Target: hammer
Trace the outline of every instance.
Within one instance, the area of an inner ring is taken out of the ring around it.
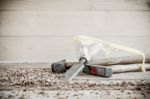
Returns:
[[[105,77],[111,77],[112,75],[112,68],[104,66],[94,65],[89,64],[85,64],[84,69],[83,67],[83,72],[86,73],[100,76]],[[63,73],[67,71],[70,67],[67,66],[67,64],[66,60],[62,60],[54,63],[52,63],[51,67],[52,65],[52,71],[55,73]],[[80,59],[84,62],[86,62],[82,60],[84,59]]]
[[[122,57],[110,58],[108,62],[108,59],[102,59],[98,62],[96,63],[98,64],[85,64],[84,69],[83,67],[83,72],[85,73],[92,74],[104,77],[111,77],[113,73],[119,73],[121,70],[121,72],[125,72],[139,70],[140,67],[139,66],[135,67],[132,66],[132,68],[131,66],[129,71],[128,69],[130,68],[125,69],[124,66],[125,68],[125,64],[133,64],[142,62],[142,58],[139,56],[125,56],[127,57]],[[79,63],[77,62],[66,62],[65,58],[64,60],[59,61],[54,63],[52,63],[52,71],[56,73],[63,73],[67,71],[72,65],[77,64]],[[148,54],[146,54],[145,64],[146,63],[150,63],[150,55]],[[117,63],[113,63],[110,61],[118,61],[119,59],[119,62]],[[116,67],[112,67],[117,65],[120,65],[119,68],[116,69]],[[112,66],[107,66],[109,65],[114,65]]]

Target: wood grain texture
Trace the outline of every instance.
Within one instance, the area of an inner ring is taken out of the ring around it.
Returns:
[[[29,10],[39,11],[43,10],[54,11],[60,10],[67,11],[86,11],[90,11],[111,10],[109,11],[116,10],[123,10],[121,11],[127,10],[131,11],[136,10],[150,10],[148,6],[147,5],[147,0],[0,0],[0,10],[3,11],[31,11]]]
[[[57,36],[61,37],[66,36],[84,35],[95,36],[110,36],[108,37],[117,36],[133,36],[131,37],[140,36],[150,36],[150,12],[145,12],[141,11],[137,12],[121,12],[119,11],[115,12],[99,11],[91,12],[87,11],[85,12],[81,11],[73,12],[45,12],[43,11],[39,12],[33,11],[29,12],[7,11],[1,11],[0,14],[0,36],[53,36]]]
[[[0,60],[3,61],[25,61],[55,61],[57,60],[66,59],[70,61],[74,61],[75,60],[77,55],[76,54],[77,49],[76,48],[76,43],[72,38],[56,37],[48,38],[50,37],[0,37]],[[123,37],[117,38],[119,37],[113,38],[115,37],[104,37],[106,38],[102,38],[102,39],[126,46],[138,49],[144,52],[150,53],[149,52],[150,40],[149,36],[147,39],[146,37],[142,38],[128,37],[127,38]],[[121,53],[112,53],[112,55],[123,55],[127,53],[123,53],[119,52]]]
[[[148,0],[0,0],[0,61],[55,61],[64,58],[71,60],[75,60],[74,46],[74,42],[71,38],[77,35],[83,35],[92,36],[100,38],[120,44],[138,49],[150,53],[150,8],[147,4]]]

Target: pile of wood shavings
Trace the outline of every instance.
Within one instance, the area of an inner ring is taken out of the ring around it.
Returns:
[[[87,90],[91,89],[95,90],[100,89],[98,90],[107,89],[133,89],[142,90],[146,89],[150,90],[150,82],[146,82],[146,83],[142,81],[121,81],[100,81],[86,80],[84,81],[80,80],[76,80],[69,82],[62,81],[61,79],[63,75],[64,74],[54,74],[52,73],[50,68],[12,68],[3,68],[1,69],[0,70],[0,88],[3,89],[12,88],[18,88],[22,87],[31,88],[44,88],[54,90]]]

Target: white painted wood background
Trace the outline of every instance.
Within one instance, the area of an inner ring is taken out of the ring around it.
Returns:
[[[84,35],[91,36],[104,39],[112,42],[139,49],[146,53],[150,53],[150,8],[147,4],[148,0],[0,0],[0,61],[50,61],[50,62],[65,58],[69,60],[74,60],[75,56],[74,49],[74,42],[72,39],[73,36],[80,35]]]

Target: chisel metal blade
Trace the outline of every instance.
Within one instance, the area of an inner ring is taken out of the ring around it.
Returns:
[[[78,75],[79,72],[84,68],[86,60],[85,62],[85,59],[81,60],[80,60],[79,64],[73,65],[64,75],[64,80],[66,81],[70,81],[77,75]]]
[[[84,64],[77,64],[73,66],[64,74],[64,80],[66,81],[70,81],[77,75],[78,75],[79,72],[84,68]]]

